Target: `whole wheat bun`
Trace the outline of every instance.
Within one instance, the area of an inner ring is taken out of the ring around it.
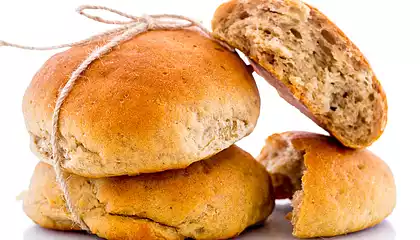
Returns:
[[[368,150],[355,150],[344,147],[334,138],[312,133],[302,132],[288,132],[280,134],[274,134],[267,139],[266,144],[257,160],[264,165],[271,175],[277,198],[288,198],[293,196],[292,203],[293,211],[290,215],[293,226],[293,235],[300,238],[327,237],[339,235],[357,231],[371,227],[379,223],[392,213],[396,203],[396,189],[393,175],[387,164]]]
[[[209,159],[197,162],[185,169],[172,170],[159,173],[145,174],[134,177],[125,176],[108,178],[91,179],[69,174],[67,183],[70,189],[70,196],[75,202],[76,208],[91,231],[101,237],[108,239],[182,239],[186,238],[203,239],[224,239],[236,236],[249,226],[262,222],[270,215],[274,207],[274,198],[270,178],[264,167],[260,164],[250,155],[236,146],[232,146]],[[71,220],[65,205],[60,187],[56,184],[54,170],[49,164],[39,163],[34,172],[29,190],[24,202],[24,210],[29,217],[42,227],[60,230],[80,230]]]
[[[278,90],[279,94],[287,101],[333,135],[344,145],[353,148],[363,148],[370,145],[381,136],[387,121],[387,102],[385,94],[371,67],[361,52],[346,36],[340,29],[318,10],[297,0],[232,0],[220,6],[215,13],[212,25],[215,37],[244,52],[250,59],[256,71]]]
[[[183,168],[195,162],[216,154],[252,132],[259,116],[260,102],[259,94],[253,77],[238,55],[227,50],[214,41],[194,30],[158,30],[142,34],[127,42],[121,44],[112,51],[90,65],[88,69],[83,73],[63,105],[59,122],[61,138],[59,144],[62,149],[65,160],[62,166],[68,172],[87,177],[98,177],[131,175]],[[103,45],[107,41],[100,41],[83,46],[73,47],[50,58],[34,77],[24,96],[23,109],[26,125],[31,137],[32,150],[44,161],[50,162],[52,153],[50,142],[51,118],[58,92],[68,80],[70,75],[92,50]]]

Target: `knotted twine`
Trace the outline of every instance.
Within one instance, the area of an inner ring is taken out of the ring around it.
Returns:
[[[56,180],[59,184],[62,190],[65,199],[66,205],[71,215],[72,220],[84,230],[90,232],[89,228],[78,213],[70,195],[69,189],[61,165],[64,159],[59,144],[60,137],[59,124],[60,111],[64,102],[82,73],[87,69],[90,64],[104,55],[120,44],[129,40],[138,35],[151,30],[168,30],[183,29],[193,27],[197,27],[209,38],[214,40],[231,51],[233,51],[232,48],[222,42],[212,38],[211,33],[200,23],[190,18],[184,16],[172,14],[144,15],[140,17],[128,14],[117,10],[102,6],[83,5],[76,9],[77,13],[95,21],[107,24],[119,25],[119,27],[90,37],[81,41],[53,46],[41,47],[26,46],[12,43],[0,40],[0,46],[10,47],[29,50],[50,50],[59,49],[76,46],[85,45],[95,40],[109,36],[116,35],[110,41],[101,47],[97,48],[91,53],[87,57],[72,73],[69,79],[63,88],[59,91],[52,117],[52,127],[51,138],[53,167],[56,175]],[[86,10],[102,10],[114,13],[129,20],[123,21],[109,20],[83,12]]]

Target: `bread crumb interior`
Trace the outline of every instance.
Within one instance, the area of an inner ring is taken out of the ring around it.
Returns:
[[[336,29],[328,23],[326,18],[316,11],[311,11],[309,7],[303,4],[292,6],[266,3],[257,7],[245,5],[239,7],[221,23],[224,27],[216,30],[217,34],[245,53],[267,70],[274,73],[280,82],[295,91],[295,97],[307,102],[315,116],[345,139],[351,139],[355,142],[368,143],[372,135],[378,133],[378,124],[384,115],[382,98],[374,81],[375,75],[364,62],[363,57],[356,54],[355,47]]]
[[[302,183],[302,177],[304,176],[306,169],[304,162],[305,155],[305,151],[301,151],[294,148],[291,141],[287,135],[276,135],[282,138],[273,138],[271,142],[267,144],[258,159],[258,161],[264,165],[270,174],[275,191],[276,199],[291,199],[293,209],[293,213],[289,213],[289,217],[294,225],[295,222],[299,212],[300,206],[304,193]]]

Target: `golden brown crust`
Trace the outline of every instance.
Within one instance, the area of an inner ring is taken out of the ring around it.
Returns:
[[[69,174],[68,182],[72,199],[76,200],[76,206],[82,217],[93,233],[109,239],[144,239],[135,236],[147,235],[151,239],[157,239],[154,235],[161,235],[161,239],[178,239],[188,237],[198,239],[222,239],[236,236],[249,226],[261,222],[271,214],[274,206],[274,200],[270,178],[265,169],[248,154],[235,145],[209,159],[197,162],[185,169],[175,170],[151,174],[144,174],[134,177],[119,177],[95,179],[89,179]],[[63,200],[62,194],[54,179],[53,167],[41,162],[36,168],[27,197],[24,202],[24,209],[28,216],[41,226],[66,230],[72,230],[70,219]],[[57,222],[67,220],[64,228],[57,227]]]
[[[355,150],[344,147],[333,138],[317,134],[304,132],[288,132],[280,134],[275,134],[270,137],[270,143],[277,142],[278,144],[287,140],[292,143],[294,150],[303,152],[305,171],[302,180],[302,193],[295,197],[301,200],[294,199],[294,208],[292,222],[294,226],[293,235],[302,238],[322,237],[334,236],[361,230],[378,224],[392,212],[396,203],[396,190],[393,175],[387,164],[368,150]]]
[[[60,119],[61,147],[64,148],[66,160],[62,167],[67,171],[87,177],[98,177],[126,175],[161,171],[186,167],[192,163],[211,156],[224,149],[250,133],[255,126],[259,113],[260,100],[254,79],[238,56],[194,30],[183,30],[165,31],[149,31],[123,44],[93,63],[82,75],[62,107]],[[49,59],[36,75],[27,90],[23,100],[23,110],[27,128],[32,137],[32,149],[44,161],[49,162],[51,155],[49,136],[51,132],[51,117],[58,91],[65,83],[72,72],[94,48],[103,45],[103,41],[92,43],[86,46],[74,47]]]
[[[247,0],[243,1],[237,0],[232,0],[219,6],[214,15],[212,22],[212,27],[215,37],[244,52],[251,61],[257,73],[266,79],[272,85],[277,89],[281,97],[298,109],[340,141],[343,145],[353,148],[363,148],[369,146],[381,136],[387,123],[387,115],[388,107],[386,95],[380,83],[374,74],[368,61],[354,43],[327,17],[317,9],[309,5],[296,0]],[[302,91],[293,86],[282,81],[283,77],[283,73],[279,73],[271,63],[261,60],[253,53],[248,52],[245,48],[238,43],[237,38],[233,39],[226,36],[223,32],[233,23],[232,19],[228,20],[231,15],[238,14],[238,12],[243,12],[246,7],[251,8],[257,8],[263,4],[270,6],[270,4],[277,7],[290,6],[298,8],[302,8],[301,3],[307,6],[311,16],[316,18],[326,26],[343,41],[346,49],[357,63],[355,64],[362,66],[372,74],[372,86],[375,91],[379,95],[378,99],[380,105],[374,114],[379,116],[377,121],[373,121],[372,132],[366,140],[351,139],[342,133],[342,128],[347,126],[336,126],[323,118],[312,102]]]

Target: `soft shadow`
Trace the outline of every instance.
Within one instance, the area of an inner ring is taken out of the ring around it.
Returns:
[[[248,240],[260,239],[265,240],[298,240],[292,236],[292,226],[289,221],[285,219],[285,215],[292,210],[290,204],[284,203],[277,204],[276,208],[273,213],[262,227],[250,229],[235,239]],[[319,239],[338,240],[358,240],[362,239],[377,240],[395,240],[396,234],[391,223],[385,220],[385,221],[378,225],[372,228],[359,232],[337,237],[329,238],[321,238]]]
[[[285,203],[279,203],[273,213],[263,226],[249,229],[236,239],[245,240],[280,240],[298,240],[292,236],[292,226],[289,221],[285,219],[285,215],[292,210],[289,204]],[[100,238],[79,232],[64,232],[45,229],[35,225],[26,230],[24,233],[24,240],[100,240]],[[323,238],[321,239],[336,240],[358,240],[362,239],[377,240],[395,240],[396,234],[391,223],[387,221],[385,221],[380,224],[372,228],[359,232],[343,236],[331,238]]]
[[[42,228],[36,225],[34,225],[30,227],[23,233],[23,239],[26,240],[98,240],[102,239],[93,235],[89,235],[82,232],[70,232],[56,231]]]

